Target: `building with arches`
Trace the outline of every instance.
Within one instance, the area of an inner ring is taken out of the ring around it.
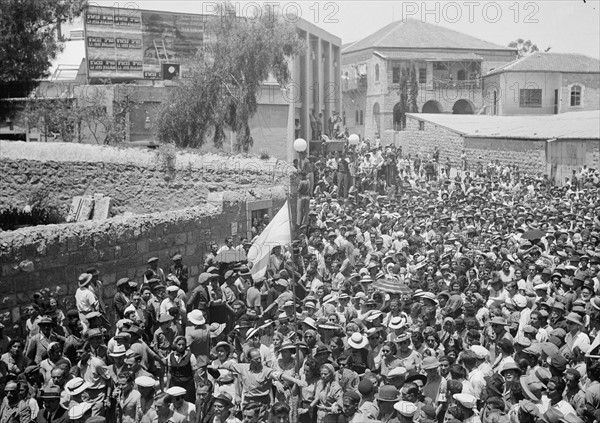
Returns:
[[[600,61],[582,54],[568,53],[545,53],[537,52],[492,70],[483,77],[485,113],[491,115],[547,115],[578,111],[596,110],[600,109]]]
[[[482,111],[484,104],[481,76],[490,71],[514,60],[517,50],[495,44],[436,25],[411,19],[391,23],[361,40],[342,46],[342,64],[341,68],[342,90],[342,112],[349,131],[371,139],[379,135],[384,142],[389,142],[390,132],[404,129],[406,112],[431,113],[477,114]],[[405,80],[412,81],[417,87],[416,103],[410,110],[405,110],[400,99],[400,92]]]

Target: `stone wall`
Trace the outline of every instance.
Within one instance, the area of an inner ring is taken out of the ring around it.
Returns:
[[[180,209],[205,204],[209,193],[220,191],[236,191],[258,199],[268,194],[271,187],[288,184],[289,176],[294,170],[290,164],[275,159],[263,160],[238,156],[233,157],[213,154],[202,155],[165,149],[153,150],[64,143],[32,143],[0,141],[0,209],[15,206],[21,208],[28,204],[32,197],[43,191],[66,214],[74,196],[100,194],[112,197],[114,201],[114,213],[118,215],[126,212],[143,213]]]
[[[499,160],[502,165],[516,165],[523,171],[531,174],[546,173],[546,157],[544,141],[486,138],[466,138],[455,132],[427,121],[422,122],[422,131],[419,127],[419,119],[407,117],[407,129],[402,134],[404,153],[414,156],[418,153],[421,158],[425,159],[433,153],[435,146],[440,149],[440,162],[444,164],[449,157],[454,168],[460,166],[460,156],[463,150],[466,152],[468,168],[473,168],[478,161],[485,164],[492,160]]]
[[[90,145],[55,143],[29,143],[0,141],[0,207],[25,206],[35,192],[45,191],[63,210],[67,209],[73,196],[87,194],[102,194],[114,198],[116,212],[121,215],[104,220],[21,228],[14,231],[0,232],[0,321],[13,333],[12,326],[20,327],[23,307],[31,303],[34,292],[44,291],[56,297],[64,311],[73,307],[78,275],[93,266],[99,270],[105,287],[103,297],[112,320],[112,300],[118,278],[129,277],[141,284],[149,257],[159,256],[161,268],[168,269],[174,254],[182,254],[184,264],[189,266],[192,287],[202,269],[204,257],[212,243],[223,244],[226,237],[233,236],[236,242],[247,236],[252,210],[267,210],[272,216],[281,208],[287,199],[295,197],[294,167],[285,162],[240,156],[206,155],[165,149],[157,151],[134,148],[118,148]]]
[[[172,263],[171,258],[174,254],[182,254],[184,264],[190,268],[189,286],[193,286],[202,268],[204,257],[210,250],[210,243],[223,244],[224,239],[234,232],[245,235],[247,228],[246,202],[236,200],[232,193],[207,205],[181,210],[127,217],[116,217],[101,222],[91,221],[73,224],[50,225],[26,228],[0,234],[0,321],[14,334],[13,326],[19,327],[23,308],[32,302],[33,293],[45,290],[57,298],[64,311],[73,308],[78,276],[92,266],[96,267],[104,284],[103,298],[107,306],[109,319],[114,322],[112,299],[116,291],[116,280],[126,276],[141,284],[149,257],[160,257],[159,266],[166,271]],[[273,213],[277,212],[285,202],[287,193],[282,189],[273,189]]]

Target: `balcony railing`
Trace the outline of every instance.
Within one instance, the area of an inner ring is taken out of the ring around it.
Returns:
[[[481,79],[461,80],[442,79],[438,78],[433,78],[433,90],[446,89],[459,89],[472,90],[481,88]]]

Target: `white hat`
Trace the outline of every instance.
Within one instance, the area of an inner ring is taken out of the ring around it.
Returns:
[[[526,307],[527,303],[527,301],[526,297],[520,294],[515,294],[513,297],[513,301],[517,307],[523,308],[521,307]]]
[[[135,384],[141,387],[155,387],[156,383],[155,379],[151,377],[147,376],[140,376],[135,379]]]
[[[166,393],[174,397],[186,395],[187,391],[187,390],[183,388],[178,386],[174,386],[166,390]]]
[[[172,285],[168,286],[166,290],[169,292],[177,292],[179,291],[179,287],[176,285]]]
[[[82,418],[86,413],[88,411],[91,409],[93,404],[88,402],[82,402],[70,408],[68,412],[68,417],[69,415],[70,420],[77,420]]]
[[[405,326],[407,322],[405,318],[400,316],[396,316],[391,319],[388,325],[389,329],[399,329]]]
[[[301,322],[306,325],[309,326],[315,330],[317,330],[317,326],[315,321],[314,319],[310,317],[307,317]]]
[[[254,329],[250,329],[247,333],[246,339],[248,340],[250,339],[259,333],[260,329],[261,328],[252,328]]]
[[[461,393],[457,394],[453,394],[453,398],[465,407],[469,409],[473,409],[476,405],[477,400],[475,396],[474,396],[470,394]]]
[[[65,392],[71,396],[77,395],[81,393],[90,387],[90,384],[80,377],[76,377],[68,381],[65,385]]]
[[[124,345],[115,345],[112,352],[108,354],[110,355],[108,356],[115,357],[120,357],[125,355],[126,351],[126,349]]]
[[[368,339],[358,332],[354,332],[348,341],[348,345],[353,348],[357,349],[361,349],[365,347],[368,343]]]
[[[436,304],[439,304],[439,302],[436,297],[432,292],[424,292],[419,296],[422,298],[427,299],[432,301]]]
[[[474,352],[476,355],[478,359],[486,359],[488,358],[490,353],[489,352],[485,347],[478,345],[471,345],[470,350]]]
[[[203,325],[207,322],[206,321],[202,312],[203,311],[197,310],[193,310],[187,314],[187,318],[192,324],[197,325]]]
[[[386,376],[388,378],[394,377],[403,376],[407,374],[407,372],[406,368],[402,367],[396,367],[391,370],[390,370]]]
[[[124,315],[131,312],[136,312],[136,310],[135,306],[132,305],[134,304],[131,304],[125,308],[124,311]]]
[[[399,401],[394,404],[394,408],[402,415],[406,417],[413,417],[415,413],[416,413],[418,409],[416,405],[410,402],[406,401]]]
[[[364,319],[370,322],[372,322],[383,315],[383,314],[380,310],[376,310],[372,312]]]
[[[329,294],[325,296],[322,301],[322,304],[326,304],[331,303],[337,300],[334,294]]]

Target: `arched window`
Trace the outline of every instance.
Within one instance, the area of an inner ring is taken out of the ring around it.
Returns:
[[[582,90],[580,85],[574,85],[571,87],[570,96],[570,106],[580,106],[581,104],[581,98]]]
[[[375,67],[375,81],[378,82],[379,80],[379,64],[376,64]]]

